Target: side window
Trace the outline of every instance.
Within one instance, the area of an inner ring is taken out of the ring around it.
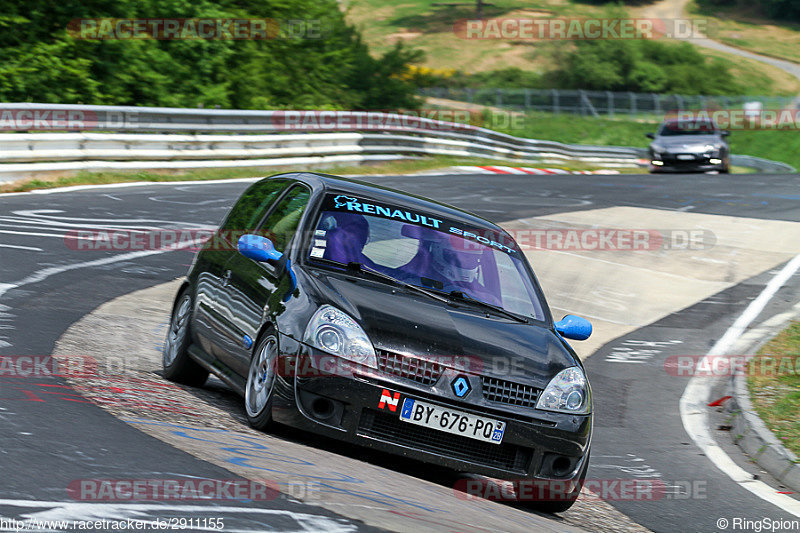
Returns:
[[[279,194],[289,186],[290,182],[283,180],[266,180],[254,184],[244,192],[231,211],[220,229],[226,232],[246,233],[255,229]]]
[[[272,240],[276,250],[283,252],[297,229],[302,214],[307,206],[310,196],[310,191],[303,187],[297,186],[286,193],[266,219],[259,229],[259,233],[268,237]]]

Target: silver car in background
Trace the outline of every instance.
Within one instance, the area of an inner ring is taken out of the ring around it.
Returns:
[[[649,147],[649,169],[651,173],[664,172],[701,172],[716,171],[722,173],[728,173],[730,169],[730,148],[726,140],[730,132],[718,129],[712,121],[671,119],[661,124],[655,134],[648,132],[647,137],[654,140]]]

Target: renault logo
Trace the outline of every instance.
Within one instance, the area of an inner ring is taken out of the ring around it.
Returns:
[[[459,375],[451,382],[451,386],[453,391],[457,397],[462,398],[466,396],[470,392],[471,388],[469,381],[467,377],[463,375]]]

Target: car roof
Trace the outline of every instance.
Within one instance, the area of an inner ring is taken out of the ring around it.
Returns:
[[[444,203],[398,190],[352,179],[331,175],[313,172],[300,172],[289,175],[283,174],[275,177],[291,177],[307,184],[313,189],[322,193],[329,191],[341,192],[368,197],[374,200],[386,202],[421,211],[438,214],[455,221],[469,225],[487,228],[506,233],[500,226],[477,215]]]

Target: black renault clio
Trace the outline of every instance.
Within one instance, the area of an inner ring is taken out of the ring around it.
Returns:
[[[554,323],[538,283],[526,259],[512,237],[499,226],[451,206],[373,185],[316,173],[292,173],[261,180],[244,192],[212,239],[200,250],[176,298],[162,361],[166,378],[199,387],[212,371],[244,397],[247,417],[253,428],[264,429],[277,422],[461,471],[502,479],[559,482],[558,490],[539,491],[535,507],[562,512],[574,503],[587,470],[592,430],[592,393],[581,362],[564,338],[587,339],[592,325],[571,314]]]

